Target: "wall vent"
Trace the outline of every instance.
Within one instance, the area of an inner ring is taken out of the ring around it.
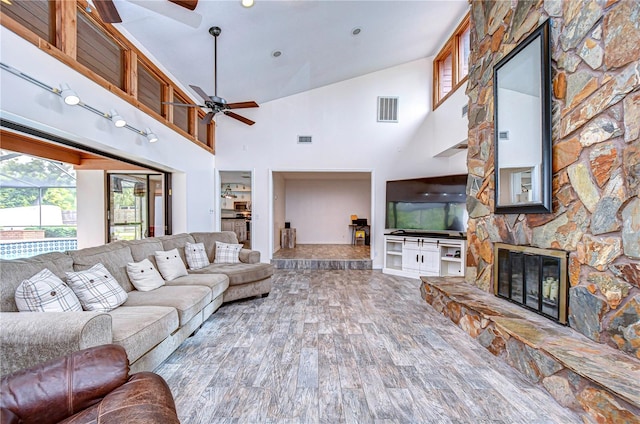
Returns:
[[[468,116],[468,112],[469,108],[468,104],[467,104],[462,107],[462,117]]]
[[[299,135],[298,138],[298,144],[311,144],[312,142],[312,136],[305,136]]]
[[[398,122],[398,97],[378,97],[378,101],[377,122]]]

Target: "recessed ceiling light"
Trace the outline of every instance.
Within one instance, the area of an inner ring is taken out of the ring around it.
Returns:
[[[273,51],[271,55],[272,55],[272,57],[276,58],[281,56],[282,54],[282,52],[278,50],[274,50],[276,51]]]
[[[249,8],[253,6],[254,4],[254,0],[241,0],[241,3],[243,7]]]
[[[354,36],[356,36],[360,34],[362,30],[360,27],[356,27],[352,29],[351,34]]]

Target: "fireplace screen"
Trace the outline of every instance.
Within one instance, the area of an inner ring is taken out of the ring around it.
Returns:
[[[495,294],[563,324],[567,323],[568,292],[567,287],[567,261],[568,253],[564,251],[534,248],[525,246],[514,246],[496,242],[495,249],[494,289]]]

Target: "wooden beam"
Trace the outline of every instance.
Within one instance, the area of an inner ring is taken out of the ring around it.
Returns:
[[[70,57],[75,60],[77,56],[77,20],[76,3],[74,2],[63,0],[54,0],[55,22],[55,44],[61,51]]]
[[[81,164],[74,166],[74,169],[79,170],[94,170],[117,171],[149,171],[148,169],[131,164],[107,158],[95,157],[97,158],[92,158],[82,159]]]
[[[3,149],[38,157],[76,165],[81,164],[82,160],[79,152],[31,138],[25,135],[11,132],[4,130],[0,130],[1,145]]]

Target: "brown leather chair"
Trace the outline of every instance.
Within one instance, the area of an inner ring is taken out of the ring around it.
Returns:
[[[0,424],[18,423],[25,424],[34,423],[43,424],[63,422],[76,424],[85,423],[148,423],[179,424],[173,398],[168,386],[162,377],[150,372],[141,372],[129,376],[129,365],[125,350],[118,345],[104,345],[72,353],[64,357],[2,377],[0,384]]]

